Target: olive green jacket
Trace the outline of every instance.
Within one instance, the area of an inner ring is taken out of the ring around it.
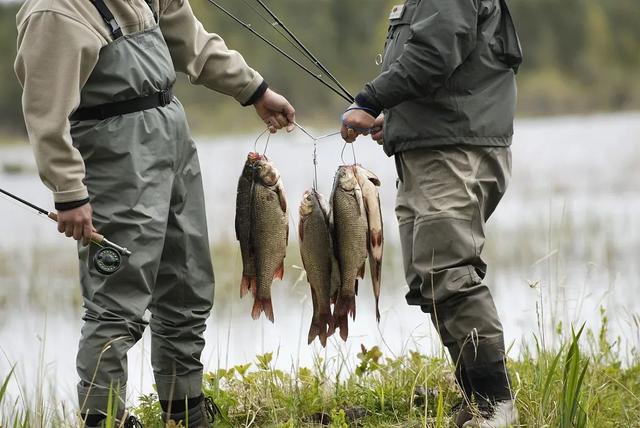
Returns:
[[[419,148],[460,144],[487,146],[508,146],[511,142],[516,101],[515,74],[522,60],[521,49],[512,19],[504,0],[406,0],[405,4],[396,6],[391,13],[389,29],[383,60],[383,72],[358,95],[357,102],[377,112],[385,110],[385,152],[389,154]]]

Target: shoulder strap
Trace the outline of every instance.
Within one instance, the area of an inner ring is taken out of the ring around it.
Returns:
[[[153,0],[145,0],[145,1],[152,12],[156,23],[156,25],[159,21],[159,16],[156,10],[154,9],[153,4]]]
[[[114,40],[119,38],[123,36],[122,30],[109,9],[104,2],[104,0],[90,0],[92,4],[96,7],[101,16],[111,30],[112,36]]]

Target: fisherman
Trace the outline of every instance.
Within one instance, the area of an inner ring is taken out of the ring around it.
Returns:
[[[15,70],[23,88],[23,108],[26,125],[42,180],[52,191],[59,218],[58,229],[86,246],[79,245],[80,276],[85,312],[77,359],[79,404],[83,422],[89,428],[103,425],[110,393],[119,398],[117,416],[123,426],[137,426],[135,419],[124,412],[127,377],[127,351],[139,340],[150,321],[152,334],[151,358],[164,421],[183,422],[188,414],[190,428],[210,426],[212,404],[202,393],[203,366],[200,357],[204,345],[203,332],[212,306],[214,282],[207,230],[201,174],[196,151],[181,103],[171,93],[177,71],[185,73],[192,83],[231,96],[244,106],[254,105],[259,117],[274,131],[286,127],[292,131],[295,111],[285,98],[270,90],[265,80],[217,35],[206,32],[187,0],[27,0],[17,14],[18,48]],[[97,248],[87,246],[93,227],[132,249],[134,253],[120,271],[110,277],[100,274],[91,262]],[[149,322],[144,313],[147,309],[151,314]]]
[[[409,0],[393,8],[389,17],[389,28],[382,64],[382,72],[357,95],[356,102],[343,116],[342,136],[350,143],[359,135],[372,131],[372,138],[384,144],[385,153],[395,156],[398,178],[397,211],[406,278],[409,288],[407,304],[420,306],[431,318],[456,367],[456,376],[465,398],[454,414],[456,426],[492,428],[517,424],[518,416],[505,365],[505,346],[502,326],[489,289],[483,282],[487,267],[481,256],[485,238],[485,224],[505,192],[510,177],[513,122],[516,100],[515,75],[522,60],[520,44],[505,0]],[[472,416],[470,404],[474,400],[480,413]]]

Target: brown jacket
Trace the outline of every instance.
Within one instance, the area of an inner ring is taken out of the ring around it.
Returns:
[[[53,191],[55,203],[75,201],[89,197],[83,182],[85,170],[81,155],[71,143],[69,116],[79,107],[81,91],[97,62],[100,50],[111,41],[110,31],[91,2],[87,0],[27,0],[17,15],[18,38],[15,70],[23,88],[23,111],[28,132],[42,181]],[[247,102],[262,83],[262,77],[247,65],[240,53],[228,49],[221,37],[207,32],[194,15],[188,0],[154,0],[155,10],[159,11],[161,29],[169,48],[176,70],[187,74],[191,82],[231,96],[241,103]],[[144,0],[105,0],[126,35],[154,26],[153,14]]]

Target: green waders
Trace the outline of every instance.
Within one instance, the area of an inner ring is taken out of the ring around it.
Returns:
[[[485,224],[504,194],[510,177],[511,165],[511,150],[506,147],[450,146],[452,147],[418,149],[397,153],[395,157],[399,177],[396,210],[399,226],[406,278],[410,290],[406,297],[408,304],[420,306],[424,312],[430,313],[433,323],[456,364],[458,380],[470,398],[472,392],[491,401],[509,399],[510,393],[504,365],[505,349],[502,328],[490,291],[482,282],[487,267],[481,257],[485,236]]]
[[[212,307],[214,283],[206,222],[203,190],[198,158],[182,106],[177,99],[171,98],[168,105],[97,120],[71,121],[74,144],[82,154],[86,167],[85,183],[89,190],[96,228],[117,242],[125,243],[134,253],[113,276],[105,276],[96,271],[92,262],[96,247],[80,248],[80,273],[85,312],[76,366],[81,380],[77,389],[82,414],[94,414],[106,412],[110,387],[120,399],[118,407],[124,407],[127,377],[127,352],[141,337],[148,322],[144,314],[149,309],[152,336],[151,359],[160,400],[182,400],[201,396],[203,366],[200,357],[204,344],[205,323]],[[115,40],[102,49],[95,69],[82,90],[81,109],[144,97],[170,89],[176,78],[170,54],[158,25],[136,34],[114,36]]]

